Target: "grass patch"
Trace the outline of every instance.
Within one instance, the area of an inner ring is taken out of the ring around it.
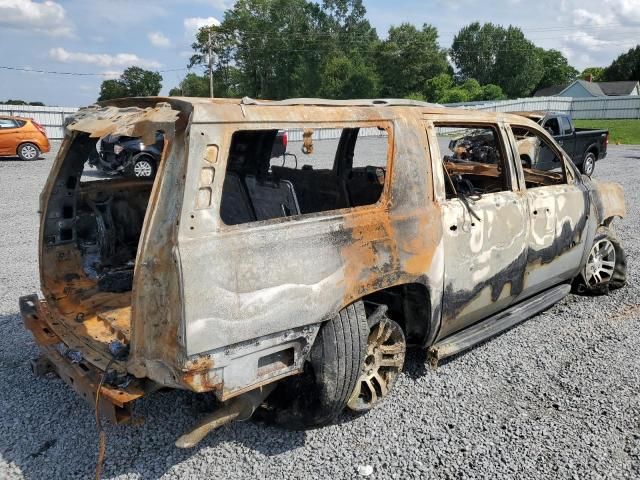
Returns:
[[[608,129],[610,134],[609,138],[610,144],[615,144],[636,145],[640,144],[640,120],[574,120],[576,128]]]

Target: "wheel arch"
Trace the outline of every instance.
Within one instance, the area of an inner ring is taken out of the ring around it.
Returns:
[[[146,158],[153,162],[153,164],[157,169],[158,163],[155,158],[151,153],[143,151],[132,155],[131,160],[134,164],[141,158]]]
[[[596,158],[595,157],[596,162],[598,160],[599,152],[600,151],[598,145],[595,143],[591,143],[593,144],[588,145],[584,152],[583,157],[583,161],[585,156],[589,153],[593,153],[594,154]]]
[[[439,320],[434,314],[432,294],[427,284],[419,282],[411,282],[394,285],[371,292],[360,298],[369,312],[371,305],[382,304],[388,307],[387,315],[401,326],[406,337],[408,343],[422,346],[429,342],[437,332],[439,325]]]

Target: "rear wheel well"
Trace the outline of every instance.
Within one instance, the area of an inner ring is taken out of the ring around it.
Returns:
[[[388,308],[387,315],[401,326],[409,344],[423,345],[430,333],[431,321],[431,304],[429,292],[425,285],[418,283],[409,283],[395,286],[371,293],[362,298],[369,316],[378,304],[385,304]]]

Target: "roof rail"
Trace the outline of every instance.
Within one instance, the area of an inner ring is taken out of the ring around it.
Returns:
[[[314,98],[298,98],[275,101],[256,100],[245,96],[241,101],[241,105],[273,106],[277,105],[282,106],[307,105],[320,106],[363,106],[378,107],[405,106],[428,107],[442,107],[442,105],[415,100],[405,99],[370,99],[348,100],[337,100]]]

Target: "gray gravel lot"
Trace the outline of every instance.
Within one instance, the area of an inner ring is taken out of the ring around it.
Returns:
[[[137,403],[135,412],[147,420],[142,426],[107,427],[108,448],[103,478],[134,479],[221,478],[355,478],[359,465],[372,465],[374,478],[640,478],[640,339],[638,332],[640,321],[640,147],[611,147],[608,159],[597,164],[596,177],[619,181],[625,186],[629,215],[615,226],[629,257],[630,285],[603,298],[570,296],[543,314],[433,371],[424,368],[424,356],[417,352],[410,353],[406,370],[399,380],[391,399],[371,414],[357,418],[346,416],[336,425],[310,432],[288,432],[252,422],[233,424],[213,434],[192,451],[177,450],[172,443],[211,403],[204,397],[177,391],[160,392]],[[92,478],[97,451],[97,434],[92,411],[59,379],[37,379],[30,373],[29,360],[38,354],[31,336],[24,329],[18,314],[17,299],[21,295],[38,291],[37,242],[38,196],[54,157],[32,162],[0,158],[0,386],[0,479]]]

